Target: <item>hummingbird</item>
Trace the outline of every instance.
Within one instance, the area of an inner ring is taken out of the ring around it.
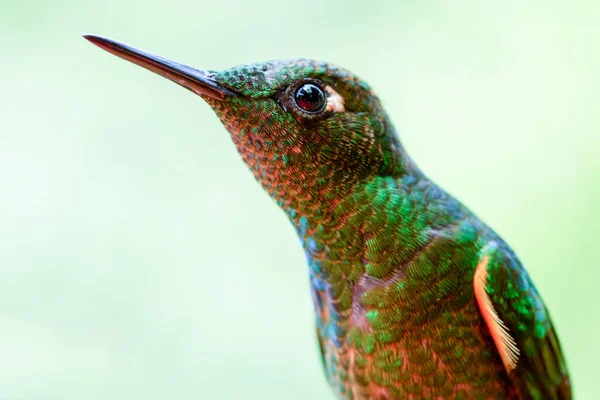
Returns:
[[[84,35],[90,42],[109,52],[168,79],[200,96],[217,114],[254,177],[286,215],[296,231],[305,254],[316,318],[316,333],[325,377],[339,399],[571,399],[572,395],[566,361],[548,311],[526,270],[509,245],[466,207],[424,175],[405,150],[379,98],[365,81],[334,64],[306,59],[278,60],[237,66],[223,71],[199,70],[104,37]]]

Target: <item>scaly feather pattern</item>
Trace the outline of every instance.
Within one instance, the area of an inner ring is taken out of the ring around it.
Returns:
[[[89,40],[119,56],[151,70],[199,94],[211,106],[227,128],[241,156],[261,185],[284,211],[295,228],[305,252],[316,314],[317,335],[326,376],[340,399],[571,399],[566,363],[548,313],[534,285],[511,249],[470,211],[424,176],[405,152],[380,101],[367,84],[344,69],[326,63],[307,60],[276,61],[239,66],[226,71],[200,71],[108,39],[88,36]]]
[[[560,393],[559,381],[569,382],[564,361],[561,357],[553,380],[538,381],[524,376],[536,373],[517,361],[519,349],[510,335],[504,335],[503,345],[512,351],[502,353],[496,344],[478,306],[473,283],[482,248],[491,242],[499,243],[511,259],[516,257],[499,237],[467,209],[424,176],[405,153],[387,116],[367,84],[344,70],[322,63],[299,60],[242,66],[216,76],[216,81],[245,95],[229,103],[207,99],[230,132],[238,150],[256,178],[286,213],[296,229],[306,254],[317,318],[317,330],[327,376],[338,396],[347,399],[428,398],[536,398],[542,385],[547,393]],[[290,108],[286,95],[290,88],[309,77],[334,89],[344,99],[345,111],[315,118]],[[493,304],[498,299],[488,283],[496,278],[486,270],[489,310],[499,310],[493,317],[503,333],[516,329],[505,318],[518,318],[515,314],[506,315]],[[517,294],[522,302],[538,301],[532,284]],[[536,326],[529,315],[521,321],[520,329],[533,337]],[[502,359],[504,353],[512,364],[507,371]],[[544,350],[534,345],[522,352]],[[553,398],[569,398],[570,392],[564,394]],[[543,323],[550,324],[546,313]]]

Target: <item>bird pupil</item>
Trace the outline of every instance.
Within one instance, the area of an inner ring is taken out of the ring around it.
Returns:
[[[323,92],[321,88],[314,84],[311,83],[307,83],[298,88],[295,95],[295,100],[299,107],[306,111],[311,112],[316,112],[321,110],[324,105],[325,101],[325,97]]]

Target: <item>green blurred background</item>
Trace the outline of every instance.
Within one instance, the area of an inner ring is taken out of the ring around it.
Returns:
[[[407,149],[424,171],[473,209],[516,249],[543,295],[559,331],[579,399],[600,399],[598,379],[600,314],[598,310],[600,211],[599,69],[600,2],[520,1],[488,2],[310,1],[294,2],[171,0],[167,2],[131,1],[28,1],[2,0],[0,12],[0,399],[331,399],[320,365],[314,334],[313,313],[304,258],[291,225],[258,186],[238,156],[225,130],[204,101],[170,82],[104,52],[82,39],[81,33],[102,34],[200,68],[219,69],[246,62],[299,56],[328,60],[347,67],[371,83],[386,104]]]

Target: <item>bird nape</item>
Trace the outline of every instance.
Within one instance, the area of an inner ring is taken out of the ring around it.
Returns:
[[[244,162],[295,227],[305,252],[316,314],[316,328],[325,374],[337,396],[344,399],[447,398],[571,399],[571,391],[566,362],[548,312],[525,269],[510,247],[474,214],[425,176],[407,155],[383,107],[369,85],[346,70],[327,63],[304,59],[280,60],[239,66],[223,71],[198,70],[103,37],[86,35],[87,40],[118,56],[154,72],[198,94],[211,106],[228,130]]]

